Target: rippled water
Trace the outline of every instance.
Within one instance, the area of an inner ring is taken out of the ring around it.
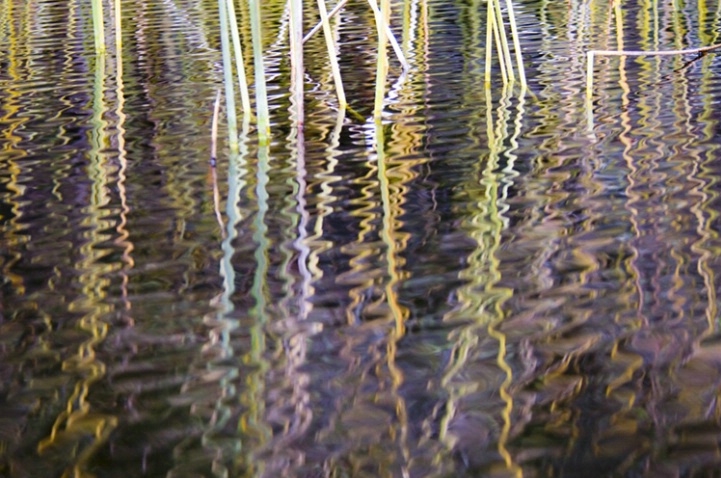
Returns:
[[[407,0],[394,5],[394,25],[412,68],[404,78],[393,61],[382,124],[372,121],[375,45],[373,18],[363,2],[350,2],[336,26],[350,113],[338,113],[322,34],[306,44],[306,128],[299,132],[289,111],[287,41],[284,2],[264,2],[265,34],[273,142],[259,148],[252,130],[243,132],[240,154],[230,154],[222,141],[217,170],[209,165],[212,105],[222,77],[215,1],[123,2],[123,55],[94,56],[89,1],[2,0],[0,11],[0,449],[1,477],[385,476],[717,476],[721,460],[721,353],[716,272],[721,265],[718,132],[721,95],[717,56],[597,58],[592,113],[585,110],[585,51],[592,49],[678,49],[719,43],[719,3],[624,2],[620,11],[607,2],[515,2],[530,89],[524,97],[517,88],[484,90],[486,4],[480,1]],[[244,45],[251,56],[247,7],[238,4]]]

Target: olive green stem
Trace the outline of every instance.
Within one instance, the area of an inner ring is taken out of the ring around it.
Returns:
[[[104,31],[104,20],[102,0],[92,0],[91,7],[92,5],[92,13],[94,32],[94,40],[96,53],[100,54],[104,54],[106,50]]]
[[[238,138],[236,109],[233,82],[233,76],[232,71],[228,19],[228,8],[226,4],[227,0],[218,0],[220,25],[221,31],[221,44],[226,105],[226,113],[228,126],[229,144],[231,151],[238,152]]]
[[[270,139],[270,129],[269,112],[263,55],[263,49],[261,29],[261,21],[260,0],[249,0],[249,8],[254,61],[256,106],[258,138],[261,145],[267,145]]]

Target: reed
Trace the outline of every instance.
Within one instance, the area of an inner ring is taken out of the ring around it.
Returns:
[[[326,11],[325,0],[317,0],[318,9],[321,17],[321,21],[318,25],[322,25],[329,59],[331,64],[331,68],[340,109],[346,108],[347,104],[346,98],[341,76],[337,55],[337,49],[331,28],[330,21],[330,17],[339,11],[342,6],[348,1],[346,0],[340,2],[329,15]],[[312,29],[303,40],[305,42],[314,32]]]
[[[513,68],[513,61],[511,56],[502,12],[499,0],[490,0],[494,7],[496,31],[500,39],[499,57],[502,55],[506,67],[508,82],[515,82],[515,76]]]
[[[103,54],[106,52],[104,29],[104,18],[102,0],[92,0],[91,4],[94,32],[94,40],[96,53]]]
[[[257,125],[258,138],[261,145],[267,145],[270,139],[270,127],[269,112],[265,74],[261,28],[261,21],[260,0],[249,0],[249,6],[254,64]]]
[[[232,0],[226,0],[229,26],[235,58],[236,70],[241,98],[241,103],[244,116],[244,120],[248,120],[251,114],[251,107],[249,95],[249,91],[245,69],[245,64],[240,41],[240,37],[238,29],[238,23],[236,15],[234,1]]]
[[[238,152],[238,135],[235,97],[233,85],[232,60],[231,56],[228,19],[228,8],[226,4],[227,0],[218,0],[221,35],[221,45],[223,65],[223,71],[226,106],[226,113],[228,128],[228,134],[229,146],[232,152]]]
[[[115,36],[115,40],[116,56],[117,54],[119,59],[122,55],[122,17],[121,0],[114,0],[114,16]]]
[[[303,49],[303,0],[289,0],[290,6],[290,30],[289,34],[290,38],[291,76],[291,96],[292,106],[296,119],[298,128],[302,128],[304,121],[304,72]]]
[[[511,32],[511,40],[513,44],[514,56],[511,55],[508,37],[505,26],[505,21],[499,0],[488,0],[486,24],[487,31],[486,36],[486,56],[485,83],[488,88],[491,82],[491,65],[493,45],[495,44],[503,85],[516,82],[516,72],[517,72],[522,94],[525,92],[527,85],[521,45],[513,7],[512,0],[506,0],[506,12]]]
[[[587,61],[586,82],[586,97],[591,99],[593,91],[593,70],[595,57],[600,56],[616,56],[620,57],[633,56],[669,56],[695,54],[704,54],[714,50],[721,49],[721,43],[709,46],[697,48],[678,50],[662,50],[650,51],[628,50],[592,50],[588,51],[586,57]]]
[[[518,70],[520,83],[522,89],[525,89],[527,85],[522,52],[518,30],[515,19],[515,15],[513,7],[512,0],[506,0],[509,21],[516,59],[516,62]]]
[[[409,70],[410,66],[406,60],[404,55],[390,27],[390,5],[381,0],[381,7],[379,7],[376,0],[367,0],[375,16],[379,36],[383,32],[386,38],[390,43],[396,55],[404,70],[405,71]],[[387,11],[380,12],[385,8]],[[383,6],[387,4],[387,7]]]
[[[323,12],[327,11],[324,3],[319,0],[318,3],[319,12],[321,16],[321,21],[314,26],[303,38],[303,43],[305,43],[316,33],[322,28],[324,28],[325,21]],[[339,13],[343,7],[347,4],[349,0],[341,0],[327,15],[327,20],[329,20]]]
[[[217,140],[218,124],[220,104],[220,90],[218,90],[214,104],[211,128],[211,146],[210,169],[213,188],[213,202],[216,219],[220,227],[221,235],[225,239],[225,229],[221,213],[220,212],[220,194],[217,179]]]
[[[388,38],[384,26],[387,22],[390,12],[390,5],[388,0],[381,0],[381,7],[374,9],[378,38],[376,73],[376,83],[374,107],[374,118],[378,119],[382,116],[383,103],[385,95],[385,86],[389,65],[387,54],[387,46]],[[372,3],[376,0],[368,0]]]

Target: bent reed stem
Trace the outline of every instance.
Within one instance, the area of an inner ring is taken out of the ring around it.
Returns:
[[[634,50],[591,50],[587,52],[587,72],[586,77],[587,83],[586,94],[589,99],[592,95],[593,79],[593,64],[595,56],[669,56],[691,54],[703,54],[714,50],[721,49],[721,44],[717,44],[698,48],[679,50],[652,50],[648,51]]]

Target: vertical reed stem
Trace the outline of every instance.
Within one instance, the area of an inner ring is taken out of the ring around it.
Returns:
[[[289,34],[290,38],[291,72],[291,96],[293,108],[294,108],[298,127],[302,129],[304,121],[304,73],[303,50],[303,0],[290,0],[290,30]]]
[[[256,107],[257,113],[257,126],[260,145],[267,145],[270,139],[270,130],[269,113],[263,56],[263,50],[261,28],[261,21],[260,0],[249,0],[249,7],[254,60],[255,80]]]
[[[485,76],[485,84],[486,88],[490,88],[492,67],[492,55],[493,35],[494,31],[492,19],[493,19],[491,0],[488,0],[487,9],[486,42]]]
[[[488,4],[489,8],[488,13],[488,17],[490,24],[489,26],[494,35],[501,73],[503,83],[505,84],[509,82],[509,77],[507,71],[505,59],[503,52],[503,46],[496,16],[494,10],[494,3],[498,0],[488,0]]]
[[[499,58],[501,54],[504,56],[508,77],[511,83],[515,81],[515,76],[512,64],[512,58],[510,54],[505,27],[499,0],[494,0],[493,2],[495,7],[496,19],[496,26],[500,36],[502,49],[499,53]]]
[[[122,21],[121,0],[114,0],[115,26],[115,40],[116,54],[118,57],[122,57]]]
[[[509,20],[516,59],[517,66],[522,89],[526,89],[526,81],[525,68],[524,68],[522,51],[516,23],[512,0],[506,0],[508,12]]]
[[[388,13],[383,19],[383,25],[377,27],[378,29],[382,28],[385,32],[388,42],[389,40],[396,55],[404,70],[404,71],[408,71],[410,67],[390,27],[390,9]],[[380,12],[379,7],[376,0],[367,0],[377,19]]]
[[[235,56],[236,72],[238,79],[244,118],[249,118],[251,111],[251,107],[247,79],[245,69],[245,64],[241,46],[237,19],[235,9],[234,0],[227,0],[229,27]]]
[[[385,86],[388,69],[387,42],[387,36],[385,26],[387,23],[387,19],[390,15],[390,7],[389,0],[381,0],[381,4],[379,9],[375,10],[375,15],[378,39],[377,63],[376,82],[374,109],[374,118],[378,119],[382,116],[383,103],[385,95]]]
[[[331,68],[339,103],[339,108],[344,109],[347,105],[344,89],[340,73],[340,70],[337,55],[335,42],[324,0],[317,0],[318,9],[320,14],[322,26],[326,43],[328,55],[330,60]]]
[[[224,82],[226,102],[226,113],[228,126],[229,146],[232,152],[238,152],[238,139],[236,109],[233,84],[233,78],[231,60],[228,19],[227,17],[228,9],[226,2],[231,0],[218,0],[220,25],[221,31],[221,44],[223,64]]]
[[[94,36],[96,53],[100,54],[104,54],[106,50],[104,31],[104,18],[102,0],[92,0],[92,12],[94,31]]]

